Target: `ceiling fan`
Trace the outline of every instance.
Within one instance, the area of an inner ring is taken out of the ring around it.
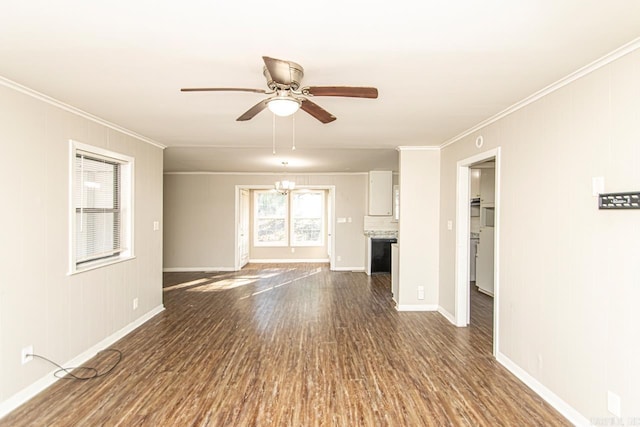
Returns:
[[[268,90],[245,88],[182,88],[181,92],[214,91],[237,91],[261,93],[270,96],[256,104],[239,117],[236,121],[246,121],[251,119],[267,107],[276,115],[285,116],[290,115],[301,109],[323,123],[329,123],[337,119],[336,117],[312,101],[307,97],[326,96],[368,98],[376,99],[379,91],[373,87],[329,86],[300,86],[304,73],[303,67],[294,62],[263,56],[264,66],[263,73],[267,81]]]

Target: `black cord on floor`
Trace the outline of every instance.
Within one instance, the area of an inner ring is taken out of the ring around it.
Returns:
[[[123,355],[121,351],[116,349],[106,349],[96,354],[99,354],[105,352],[112,352],[117,353],[118,359],[113,366],[103,372],[98,372],[97,368],[89,367],[73,367],[65,368],[53,361],[43,356],[35,354],[30,354],[25,356],[32,356],[46,361],[59,368],[58,370],[54,372],[54,376],[60,379],[79,380],[84,381],[99,378],[112,372],[118,365],[122,359]],[[89,372],[89,374],[85,376],[76,375],[72,371],[75,370],[84,370]],[[60,376],[60,373],[64,373],[64,376]]]

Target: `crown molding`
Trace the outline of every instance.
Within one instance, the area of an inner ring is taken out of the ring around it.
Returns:
[[[127,135],[162,149],[166,149],[166,146],[156,141],[113,123],[103,119],[44,94],[43,94],[4,77],[0,76],[0,85],[4,86],[22,93],[49,104],[69,112]]]
[[[200,171],[174,171],[172,172],[164,172],[163,175],[226,175],[259,176],[281,176],[285,175],[290,177],[303,176],[329,176],[344,175],[348,176],[359,175],[368,175],[368,172],[316,172],[318,173],[310,172],[302,172],[300,173],[289,171],[285,174],[281,172],[222,172]]]
[[[439,146],[399,146],[395,148],[398,151],[439,151],[441,147]]]
[[[536,92],[524,99],[512,105],[504,110],[472,127],[458,135],[446,141],[439,146],[440,149],[444,148],[503,118],[508,115],[513,113],[579,79],[599,69],[624,56],[640,48],[640,37],[639,37],[598,59],[544,88]]]

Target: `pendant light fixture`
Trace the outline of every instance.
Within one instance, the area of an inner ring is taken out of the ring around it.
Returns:
[[[276,191],[283,195],[286,195],[291,191],[295,189],[295,182],[290,180],[282,179],[284,180],[277,181],[275,182],[274,187]],[[288,164],[287,160],[282,162],[283,167],[287,168],[286,167]]]

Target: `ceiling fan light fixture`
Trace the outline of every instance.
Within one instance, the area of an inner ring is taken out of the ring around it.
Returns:
[[[289,116],[293,114],[300,108],[301,102],[293,97],[287,96],[279,96],[275,97],[268,101],[268,107],[271,112],[278,116],[284,117]]]

